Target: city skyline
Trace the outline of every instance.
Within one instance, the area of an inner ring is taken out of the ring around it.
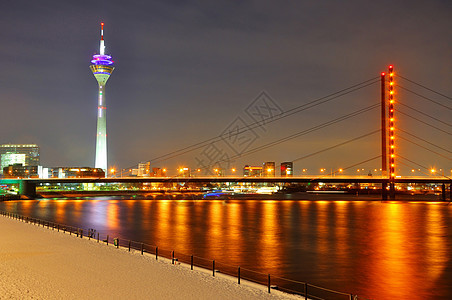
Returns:
[[[334,4],[325,7],[318,3],[278,5],[267,2],[238,4],[194,5],[157,2],[124,6],[115,1],[107,10],[102,2],[86,8],[84,4],[51,5],[51,1],[23,6],[18,2],[2,4],[1,20],[3,43],[0,54],[2,64],[0,100],[12,113],[1,120],[3,128],[12,128],[3,135],[1,143],[37,143],[41,148],[41,163],[48,166],[67,165],[93,166],[95,116],[93,82],[86,68],[86,61],[96,51],[97,33],[94,29],[102,20],[109,25],[109,44],[121,66],[121,74],[115,74],[115,84],[109,87],[109,164],[124,168],[219,135],[239,117],[248,122],[246,110],[263,92],[283,111],[379,75],[393,62],[397,73],[448,95],[452,95],[450,48],[451,5],[443,1],[432,1],[426,10],[422,2],[416,0],[408,7],[398,2]],[[259,164],[265,161],[289,161],[379,128],[379,111],[375,110],[351,121],[236,160],[233,167]],[[358,109],[379,100],[379,86],[375,85],[353,95],[268,125],[255,132],[258,137],[251,147],[262,145]],[[294,163],[294,170],[344,167],[378,154],[379,140],[378,134],[351,148],[363,157],[350,157],[350,148],[340,148],[335,152],[328,152],[312,161]],[[437,164],[438,168],[450,168],[450,160],[434,156],[428,157],[425,151],[407,143],[400,143],[405,156],[412,155],[422,164]],[[398,91],[405,102],[442,120],[448,120],[448,111],[433,106],[410,94]],[[151,166],[174,168],[187,164],[195,169],[203,148],[165,162],[159,162]],[[451,146],[446,137],[436,134],[406,118],[402,123],[449,150]],[[19,114],[24,121],[15,124]],[[224,152],[233,150],[221,145]],[[61,71],[65,76],[54,76]]]

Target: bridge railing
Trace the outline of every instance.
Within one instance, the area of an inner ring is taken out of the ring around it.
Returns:
[[[210,271],[213,277],[217,274],[224,274],[235,278],[239,285],[244,280],[260,284],[266,287],[269,294],[273,290],[279,290],[285,292],[302,296],[305,299],[347,299],[352,300],[357,299],[356,295],[325,288],[305,282],[284,278],[229,264],[222,262],[193,255],[189,255],[172,250],[162,249],[157,246],[118,237],[113,238],[108,234],[98,232],[92,228],[82,228],[61,224],[46,220],[21,215],[5,211],[0,211],[1,215],[35,225],[54,230],[79,238],[88,239],[100,243],[128,251],[137,251],[144,255],[149,255],[157,260],[162,258],[168,260],[173,264],[184,264],[188,266],[193,270],[195,268],[202,268]]]

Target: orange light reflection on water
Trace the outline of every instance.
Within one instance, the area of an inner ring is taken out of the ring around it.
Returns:
[[[280,224],[278,224],[278,218],[277,201],[265,201],[263,204],[263,215],[264,217],[261,223],[261,235],[259,239],[261,243],[261,251],[267,255],[259,255],[258,259],[259,263],[263,268],[268,270],[272,270],[272,274],[278,276],[280,275],[281,255],[281,236],[280,238],[281,231]]]
[[[348,239],[349,235],[347,230],[348,224],[347,212],[349,205],[349,201],[335,201],[334,204],[334,214],[335,218],[334,231],[336,241],[335,243],[335,247],[334,251],[338,261],[341,262],[348,261],[351,254],[349,250],[350,247]]]
[[[159,200],[159,205],[156,207],[157,209],[158,220],[154,223],[156,228],[156,233],[154,236],[155,240],[155,244],[159,246],[163,244],[165,248],[169,243],[168,240],[170,236],[170,218],[172,217],[169,212],[170,210],[171,200]]]
[[[110,230],[115,230],[119,228],[119,214],[118,201],[111,201],[107,207],[107,225]]]
[[[188,249],[188,243],[190,239],[190,235],[191,229],[187,221],[189,218],[187,210],[187,202],[183,200],[178,200],[178,202],[175,206],[175,244],[178,248],[183,249]]]
[[[217,254],[222,252],[222,247],[223,243],[222,239],[223,235],[223,214],[220,212],[224,211],[223,207],[223,201],[212,201],[210,205],[208,205],[208,212],[207,219],[209,220],[208,224],[210,224],[207,233],[207,239],[209,242],[209,246],[206,253],[208,259],[214,259]]]
[[[385,208],[381,210],[382,215],[367,220],[371,225],[373,234],[363,237],[370,240],[369,259],[363,262],[363,266],[365,275],[370,281],[367,287],[369,295],[383,299],[401,299],[407,295],[413,295],[411,299],[416,299],[416,284],[407,284],[407,282],[412,283],[419,280],[419,287],[423,281],[416,278],[419,270],[416,270],[416,264],[411,262],[416,260],[416,249],[410,249],[411,242],[408,238],[410,235],[409,230],[410,222],[409,213],[402,213],[402,208],[400,204],[395,204],[387,203]]]
[[[233,260],[238,261],[241,256],[240,254],[243,249],[243,235],[241,231],[242,225],[242,219],[240,213],[241,205],[238,203],[227,203],[227,212],[226,225],[228,229],[226,233],[227,244],[226,247],[226,251],[231,255]]]
[[[439,205],[429,207],[426,217],[427,225],[426,223],[427,237],[426,250],[427,266],[426,274],[428,277],[428,282],[435,282],[443,272],[447,262],[450,258],[450,253],[448,253],[446,240],[447,232],[447,226],[444,221],[441,213],[444,209],[444,207]]]
[[[66,208],[67,200],[57,200],[59,201],[55,201],[56,206],[55,217],[55,222],[58,223],[62,223],[62,224],[66,222],[66,216],[67,210]]]

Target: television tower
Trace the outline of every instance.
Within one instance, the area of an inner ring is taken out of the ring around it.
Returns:
[[[99,54],[93,55],[90,67],[98,83],[99,88],[98,93],[97,131],[96,134],[96,147],[95,168],[100,168],[104,170],[106,175],[108,170],[107,159],[107,143],[106,120],[106,110],[105,87],[108,80],[114,69],[112,58],[111,56],[105,54],[105,46],[103,36],[103,31],[104,23],[101,23],[101,37]]]

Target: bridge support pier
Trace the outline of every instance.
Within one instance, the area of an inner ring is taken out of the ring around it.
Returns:
[[[390,182],[389,185],[389,196],[391,200],[395,200],[395,184],[394,182]]]
[[[449,200],[452,201],[452,183],[450,183],[449,186],[449,192],[450,196],[449,194]]]
[[[19,184],[19,194],[22,195],[26,196],[30,198],[35,198],[36,196],[36,183],[32,182],[28,182],[27,180],[21,180]]]
[[[387,190],[387,182],[382,182],[382,187],[380,188],[382,188],[381,192],[382,200],[384,201],[388,199]]]
[[[444,182],[442,185],[442,190],[441,197],[442,201],[446,201],[446,186]]]

